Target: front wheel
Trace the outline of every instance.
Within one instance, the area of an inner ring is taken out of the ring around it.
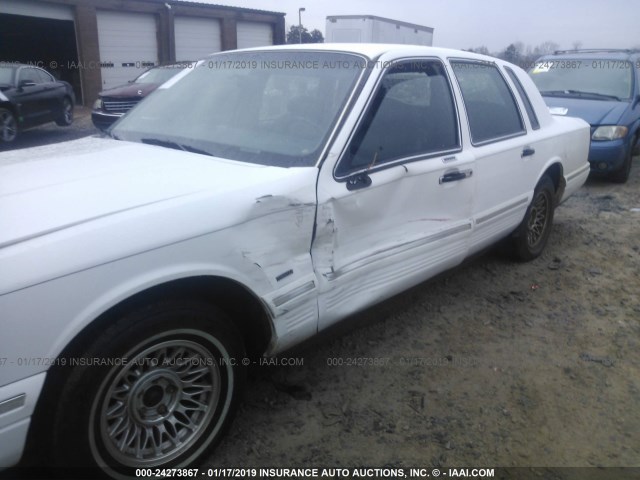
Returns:
[[[630,144],[630,147],[628,152],[621,167],[616,171],[610,174],[610,180],[616,183],[626,183],[629,178],[632,164],[633,160],[634,151],[636,148],[636,142],[639,140],[635,137]]]
[[[61,467],[99,467],[114,477],[134,477],[137,469],[191,467],[203,453],[220,439],[231,420],[237,404],[244,377],[242,362],[244,349],[240,336],[222,312],[204,303],[174,302],[153,305],[124,317],[105,332],[76,363],[73,372],[64,386],[53,425],[53,457]]]
[[[60,114],[54,122],[59,126],[70,126],[73,122],[73,105],[71,101],[68,97],[65,97],[62,102],[62,108]]]
[[[0,108],[0,141],[8,143],[13,141],[17,138],[18,132],[18,126],[16,118],[14,114],[9,110],[4,108]]]
[[[512,239],[515,254],[516,258],[522,261],[528,261],[537,258],[543,251],[547,243],[552,227],[554,212],[554,206],[555,188],[552,180],[545,174],[539,182],[535,189],[532,201],[527,210],[523,221],[513,234]]]

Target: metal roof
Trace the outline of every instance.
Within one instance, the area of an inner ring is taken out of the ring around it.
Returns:
[[[198,7],[206,7],[245,12],[250,13],[255,13],[275,15],[284,17],[287,13],[273,11],[254,9],[249,8],[224,5],[188,0],[146,0],[158,3],[173,5],[180,5]]]
[[[366,19],[384,21],[382,22],[390,23],[424,31],[431,33],[433,34],[434,28],[417,24],[410,23],[406,22],[383,17],[372,15],[337,15],[333,16],[327,16],[326,19],[332,22],[339,19]]]
[[[576,50],[558,50],[551,54],[544,55],[539,58],[550,59],[556,58],[571,59],[600,59],[604,60],[608,59],[613,60],[628,60],[640,57],[640,51],[635,49],[580,49]]]

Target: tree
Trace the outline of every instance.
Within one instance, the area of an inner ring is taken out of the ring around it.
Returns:
[[[538,56],[541,56],[553,53],[554,52],[559,49],[559,45],[557,43],[550,41],[546,41],[539,45],[534,48],[533,53]]]
[[[560,46],[556,43],[551,41],[546,41],[532,48],[528,46],[525,54],[521,60],[522,63],[519,65],[523,68],[528,69],[533,67],[537,59],[545,55],[551,54],[558,50]]]
[[[515,47],[516,55],[519,59],[523,57],[525,54],[526,47],[525,47],[524,43],[520,41],[517,41],[513,43],[514,47]]]
[[[311,42],[309,43],[324,43],[324,38],[322,34],[318,29],[315,29],[310,32],[311,38]]]
[[[292,25],[289,31],[286,36],[286,41],[288,44],[309,43],[307,39],[310,39],[310,35],[305,27],[301,27],[297,25]],[[300,40],[300,35],[302,35],[302,43]]]
[[[309,32],[304,26],[300,27],[299,25],[292,25],[289,31],[286,36],[286,41],[288,44],[309,43],[323,43],[324,39],[322,34],[319,30],[315,29],[313,31]],[[300,42],[300,35],[302,35],[302,42]]]
[[[516,64],[519,60],[519,56],[516,45],[512,43],[502,52],[497,56],[500,58],[509,62]]]
[[[468,49],[469,52],[472,52],[485,55],[492,55],[486,46],[482,45],[482,46],[471,48]]]

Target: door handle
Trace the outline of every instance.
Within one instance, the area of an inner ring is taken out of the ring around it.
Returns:
[[[471,177],[473,172],[469,169],[470,170],[457,171],[453,171],[446,173],[440,177],[439,182],[440,184],[449,182],[453,182],[465,179]]]
[[[525,147],[522,152],[521,157],[522,158],[527,156],[531,156],[535,154],[535,149],[530,147]]]

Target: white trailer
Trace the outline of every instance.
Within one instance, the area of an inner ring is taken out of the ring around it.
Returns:
[[[377,43],[406,44],[432,46],[434,28],[371,15],[345,15],[341,16],[327,16],[326,23],[325,42],[330,43]]]

